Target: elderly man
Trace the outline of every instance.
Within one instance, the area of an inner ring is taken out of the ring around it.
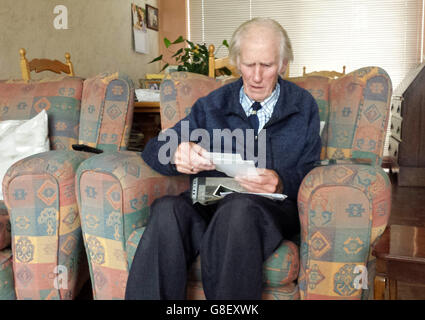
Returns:
[[[256,18],[242,24],[235,32],[230,43],[230,57],[240,72],[241,78],[214,91],[194,104],[191,113],[171,129],[180,134],[183,120],[188,122],[189,130],[202,129],[212,133],[214,129],[241,129],[245,132],[255,130],[254,150],[258,149],[257,133],[265,135],[265,160],[262,168],[257,168],[258,175],[241,175],[234,178],[248,191],[259,193],[284,193],[289,197],[283,201],[276,201],[258,195],[235,193],[226,196],[216,204],[205,206],[192,203],[189,192],[176,196],[166,196],[152,203],[150,219],[134,258],[127,284],[126,299],[185,299],[188,269],[199,253],[201,258],[201,270],[204,291],[207,299],[260,299],[262,292],[262,264],[280,244],[283,239],[288,239],[299,233],[299,220],[296,202],[300,182],[319,158],[321,145],[319,134],[319,123],[318,108],[313,98],[307,91],[280,78],[293,56],[290,41],[284,29],[275,20]],[[192,177],[207,176],[223,176],[207,156],[207,151],[213,151],[213,138],[209,150],[192,141],[185,141],[181,137],[174,153],[174,163],[162,164],[158,157],[161,147],[166,143],[157,139],[150,140],[142,155],[147,164],[160,173],[167,175],[188,174]],[[233,145],[233,153],[237,148]]]

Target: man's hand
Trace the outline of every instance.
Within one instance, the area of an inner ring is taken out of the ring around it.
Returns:
[[[253,175],[245,176],[238,176],[234,179],[239,182],[239,184],[250,192],[261,193],[283,193],[283,185],[281,180],[278,174],[274,170],[266,169],[258,169],[257,167],[258,176]]]
[[[209,170],[214,170],[215,166],[210,160],[206,158],[207,151],[203,148],[196,144],[192,142],[182,142],[178,147],[174,155],[174,161],[177,171],[186,174],[196,174],[202,171]]]

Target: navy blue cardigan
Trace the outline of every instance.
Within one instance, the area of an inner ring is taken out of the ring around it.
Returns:
[[[280,95],[270,120],[266,123],[261,133],[266,132],[266,168],[275,170],[282,180],[284,188],[282,192],[295,202],[300,184],[305,175],[314,167],[314,163],[320,158],[321,142],[319,134],[319,118],[318,107],[314,99],[308,91],[279,77]],[[189,115],[180,121],[172,128],[165,131],[164,136],[170,135],[168,130],[173,129],[178,137],[178,144],[182,141],[188,141],[188,137],[181,136],[182,121],[188,121],[190,133],[199,128],[206,129],[210,135],[210,149],[205,145],[200,144],[209,151],[219,151],[213,149],[213,129],[228,129],[232,131],[239,128],[244,131],[251,128],[246,115],[239,101],[239,94],[242,84],[242,78],[212,92],[205,97],[199,99],[193,106]],[[157,172],[166,175],[179,175],[173,164],[162,164],[159,160],[158,154],[169,147],[168,155],[171,159],[177,145],[169,136],[167,141],[162,138],[155,137],[148,142],[142,154],[144,161]],[[213,171],[203,171],[196,175],[191,175],[192,180],[195,176],[224,176],[224,173]],[[239,150],[233,144],[233,152]]]

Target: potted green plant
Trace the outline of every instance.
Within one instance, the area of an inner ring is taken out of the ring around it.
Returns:
[[[172,58],[174,58],[176,62],[177,67],[177,71],[184,71],[208,75],[209,65],[209,54],[208,49],[205,44],[196,44],[186,39],[180,36],[172,42],[168,39],[164,37],[164,43],[166,48],[168,49],[174,45],[186,42],[187,46],[179,49],[173,53]],[[163,55],[160,55],[148,63],[153,63],[159,61],[163,61]],[[231,75],[231,71],[225,67],[219,70],[226,75]],[[222,46],[229,47],[227,40],[223,40],[221,46],[217,48],[216,53]],[[169,63],[165,63],[161,70],[162,71],[166,69],[169,65]]]

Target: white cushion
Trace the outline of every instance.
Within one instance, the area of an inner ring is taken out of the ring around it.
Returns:
[[[29,120],[12,120],[0,121],[0,181],[3,181],[4,176],[7,171],[15,162],[31,155],[47,151],[49,150],[48,127],[48,117],[46,112],[43,109],[39,114]],[[3,200],[2,186],[0,183],[0,200]]]

